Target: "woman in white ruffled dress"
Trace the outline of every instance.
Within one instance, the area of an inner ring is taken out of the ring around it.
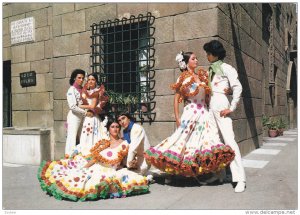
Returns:
[[[177,81],[177,82],[170,87],[175,90],[174,109],[177,128],[175,132],[156,146],[152,147],[145,152],[146,161],[157,168],[172,175],[195,176],[207,173],[220,171],[230,163],[234,157],[234,153],[230,146],[224,144],[216,141],[216,138],[211,134],[215,134],[210,126],[210,120],[214,120],[210,116],[207,105],[210,93],[210,89],[208,81],[208,73],[203,70],[195,71],[197,66],[198,61],[194,53],[191,52],[181,53],[177,55],[176,59],[182,72]],[[179,102],[185,101],[185,105],[181,117],[179,117]]]
[[[95,144],[97,142],[102,139],[108,139],[107,130],[105,126],[107,122],[107,116],[102,122],[99,116],[103,108],[107,101],[107,99],[104,95],[105,90],[103,84],[99,87],[97,86],[98,78],[97,74],[93,73],[88,76],[88,80],[82,90],[81,96],[83,101],[84,101],[82,105],[79,105],[80,108],[88,109],[88,115],[84,119],[80,137],[80,144],[76,146],[76,150],[75,153],[80,153],[84,156],[90,154],[90,150]]]
[[[120,126],[117,121],[109,120],[107,124],[107,127],[109,131],[110,140],[99,140],[91,150],[91,155],[83,157],[79,154],[67,159],[63,159],[56,161],[43,161],[38,172],[38,180],[39,178],[41,188],[49,194],[60,200],[67,199],[74,201],[78,201],[93,200],[105,198],[116,198],[145,193],[149,192],[149,187],[147,178],[123,167],[123,159],[127,156],[129,145],[126,140],[120,139]]]

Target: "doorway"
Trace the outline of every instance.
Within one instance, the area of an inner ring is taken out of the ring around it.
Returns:
[[[6,127],[12,127],[12,106],[11,87],[11,61],[4,61],[3,64],[3,128]]]

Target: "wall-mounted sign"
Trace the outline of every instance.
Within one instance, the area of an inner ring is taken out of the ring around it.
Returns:
[[[11,22],[11,44],[21,43],[25,42],[34,41],[35,39],[35,21],[34,17],[31,17],[27,18]]]
[[[20,83],[22,87],[36,86],[36,72],[34,71],[30,71],[28,72],[20,73]]]

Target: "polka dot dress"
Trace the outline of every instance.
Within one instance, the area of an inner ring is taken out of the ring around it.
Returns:
[[[234,153],[230,147],[221,143],[215,143],[212,134],[217,133],[211,130],[210,123],[210,115],[205,100],[205,93],[204,88],[199,87],[199,93],[192,97],[188,98],[186,107],[185,106],[180,120],[181,124],[173,134],[164,140],[158,145],[147,150],[145,154],[147,161],[157,168],[165,172],[172,174],[177,174],[187,176],[192,176],[217,171],[229,164],[234,157]],[[197,87],[197,83],[193,83],[190,88],[190,92],[194,91]]]
[[[38,177],[42,189],[57,199],[67,199],[75,201],[80,200],[80,201],[100,199],[101,198],[109,198],[124,197],[131,195],[146,193],[149,191],[148,181],[147,181],[146,177],[140,175],[125,168],[117,170],[118,167],[127,153],[129,145],[125,140],[121,144],[114,148],[106,148],[100,152],[101,161],[97,161],[95,164],[88,168],[83,168],[88,162],[85,157],[78,155],[71,159],[63,159],[56,161],[43,162],[39,168]]]

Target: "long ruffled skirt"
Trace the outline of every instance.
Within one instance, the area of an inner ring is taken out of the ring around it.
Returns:
[[[74,201],[80,201],[101,199],[110,198],[117,198],[146,193],[149,192],[149,187],[147,178],[124,168],[116,171],[114,168],[104,166],[99,164],[95,164],[89,168],[82,168],[88,161],[78,154],[74,159],[62,159],[58,161],[43,161],[38,172],[38,180],[39,178],[41,188],[49,194],[60,200],[67,199]]]
[[[195,176],[207,173],[219,171],[227,166],[234,158],[235,154],[231,147],[220,142],[216,142],[214,136],[217,132],[212,130],[210,126],[210,120],[209,113],[203,100],[196,97],[191,99],[189,104],[185,106],[181,119],[181,124],[173,134],[154,147],[152,147],[145,152],[145,157],[148,163],[150,163],[155,167],[170,174],[176,174],[186,176]]]

